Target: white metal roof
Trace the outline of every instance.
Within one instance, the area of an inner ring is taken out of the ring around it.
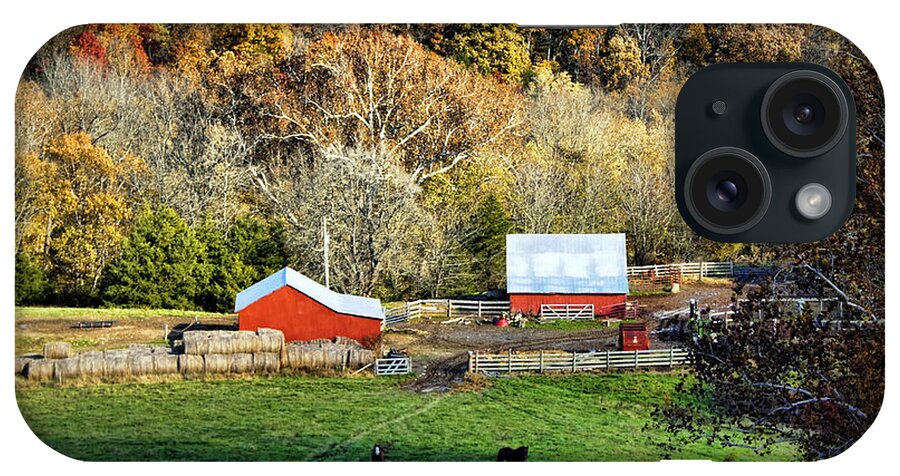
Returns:
[[[363,317],[384,320],[384,313],[379,299],[337,293],[323,286],[289,267],[286,267],[252,285],[238,294],[235,301],[235,313],[239,311],[267,295],[285,286],[289,286],[315,300],[335,312]]]
[[[507,293],[561,294],[628,294],[628,283],[626,269],[625,234],[507,234],[506,248],[507,268]]]

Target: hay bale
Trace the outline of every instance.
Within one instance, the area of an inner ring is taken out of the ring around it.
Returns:
[[[259,337],[260,342],[259,353],[281,353],[284,346],[284,335],[282,331],[274,329],[260,328],[257,333]]]
[[[280,368],[280,354],[273,352],[258,352],[253,354],[253,372],[258,373],[265,373],[278,372]]]
[[[332,343],[331,339],[320,338],[318,339],[314,339],[309,341],[305,341],[309,344],[316,344],[321,345],[328,344]]]
[[[15,375],[24,375],[26,368],[30,362],[34,360],[38,360],[42,358],[39,354],[27,354],[15,358]]]
[[[130,344],[127,350],[131,354],[151,354],[153,350],[152,346],[148,344]]]
[[[178,355],[178,371],[183,374],[188,375],[193,375],[202,374],[204,371],[204,359],[202,355],[184,354]]]
[[[94,350],[92,351],[86,351],[78,354],[77,357],[83,359],[92,359],[97,358],[101,359],[105,357],[105,352],[101,350]]]
[[[50,381],[53,377],[55,364],[55,360],[35,359],[28,363],[25,369],[25,374],[29,380],[44,381]]]
[[[204,362],[204,370],[206,374],[227,373],[230,369],[230,354],[207,354],[203,356]]]
[[[130,368],[130,373],[135,376],[154,375],[154,356],[149,353],[137,353],[135,354],[131,354],[127,361]]]
[[[104,353],[101,351],[90,351],[78,355],[82,377],[87,378],[100,378],[104,376],[105,368],[105,362]]]
[[[246,331],[239,331],[235,332],[231,335],[232,343],[232,352],[236,354],[239,353],[251,353],[260,351],[260,337],[254,332],[244,330]]]
[[[229,355],[230,365],[230,373],[248,373],[253,371],[253,353],[237,353]]]
[[[234,339],[232,337],[233,332],[229,331],[214,331],[209,334],[208,345],[208,354],[230,354],[234,352],[233,347],[233,343]]]
[[[128,377],[132,375],[132,371],[130,359],[128,358],[127,353],[124,355],[118,352],[106,352],[104,359],[104,369],[103,373],[104,377],[115,379]]]
[[[160,375],[173,374],[178,373],[179,357],[178,355],[170,354],[155,353],[151,356],[153,361],[153,370],[154,374]]]
[[[43,355],[45,359],[65,359],[70,356],[71,348],[70,344],[67,342],[47,342],[43,348]]]
[[[130,354],[128,349],[113,349],[104,351],[104,359],[119,358],[128,358]]]
[[[337,345],[347,347],[362,347],[362,345],[357,341],[351,338],[343,336],[336,336],[333,342]]]
[[[73,358],[59,359],[55,362],[53,378],[57,382],[63,382],[78,379],[81,377],[81,359],[75,357],[71,357]]]
[[[210,331],[185,331],[182,338],[184,349],[184,353],[192,355],[203,355],[209,353]]]

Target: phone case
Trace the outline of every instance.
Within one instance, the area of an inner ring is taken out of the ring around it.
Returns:
[[[878,415],[884,391],[884,96],[876,72],[861,51],[840,34],[820,26],[784,24],[628,24],[606,27],[534,27],[500,24],[456,25],[104,24],[72,27],[48,41],[25,67],[16,96],[15,208],[16,394],[21,413],[36,436],[55,451],[80,460],[504,461],[817,460],[839,455],[858,440]],[[850,86],[856,110],[857,180],[855,209],[843,227],[823,241],[795,244],[718,243],[699,237],[683,222],[674,198],[675,99],[690,74],[715,63],[808,62],[831,69]]]

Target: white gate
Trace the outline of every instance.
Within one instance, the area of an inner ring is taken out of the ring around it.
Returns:
[[[542,304],[540,310],[540,318],[544,320],[563,319],[567,320],[582,319],[594,319],[594,304]]]
[[[411,360],[407,357],[402,357],[400,358],[390,358],[376,359],[375,364],[375,373],[380,376],[395,375],[404,375],[411,372]]]

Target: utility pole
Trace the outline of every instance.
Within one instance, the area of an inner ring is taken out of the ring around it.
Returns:
[[[329,262],[329,237],[327,229],[327,217],[323,216],[322,220],[323,238],[323,251],[324,257],[323,261],[324,265],[325,287],[330,289]]]

